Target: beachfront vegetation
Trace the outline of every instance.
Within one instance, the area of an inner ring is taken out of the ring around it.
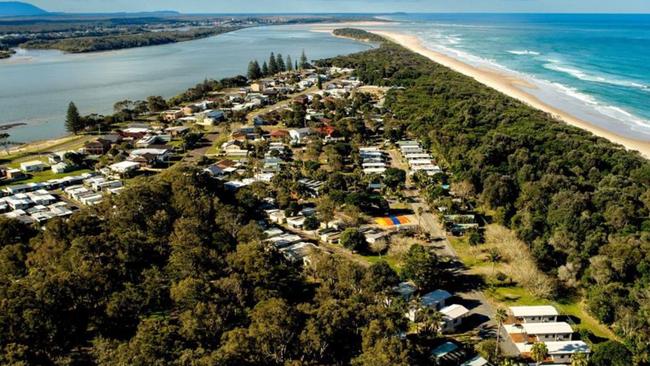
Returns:
[[[559,296],[568,293],[584,294],[589,311],[602,322],[611,326],[633,354],[635,364],[646,364],[650,358],[650,191],[650,163],[638,154],[584,131],[560,122],[548,115],[394,44],[386,42],[378,49],[324,61],[320,64],[356,68],[355,72],[365,83],[397,87],[387,95],[386,104],[396,116],[386,124],[386,137],[396,139],[408,133],[422,137],[425,144],[446,161],[456,180],[466,182],[494,221],[513,230],[529,249],[541,269],[557,281]],[[346,31],[346,35],[365,39],[371,36],[362,33]]]
[[[247,76],[249,80],[254,80],[273,75],[282,72],[294,70],[294,65],[292,64],[291,57],[287,55],[286,62],[281,53],[276,55],[272,51],[268,61],[264,61],[261,67],[257,59],[250,61],[248,65]],[[301,63],[297,65],[297,69],[308,68],[309,66],[306,56],[303,50],[301,57]]]
[[[333,30],[333,34],[339,37],[351,38],[364,41],[377,43],[381,43],[385,42],[385,39],[379,35],[358,29],[352,28],[342,28]]]

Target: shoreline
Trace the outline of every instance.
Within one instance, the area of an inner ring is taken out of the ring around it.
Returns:
[[[568,111],[562,110],[543,102],[533,95],[520,88],[520,85],[529,88],[533,85],[524,80],[494,71],[480,68],[470,65],[447,55],[429,49],[415,36],[386,31],[370,30],[370,32],[380,35],[410,50],[428,58],[433,61],[472,78],[481,83],[518,100],[532,107],[547,113],[553,117],[565,123],[587,131],[595,135],[621,145],[629,150],[637,150],[645,159],[650,159],[650,142],[637,140],[622,136],[610,131],[594,125],[584,120],[574,116]]]
[[[627,149],[639,152],[642,157],[650,160],[650,142],[622,136],[614,132],[595,125],[585,120],[572,115],[570,111],[565,110],[549,105],[522,88],[538,89],[538,86],[516,76],[502,73],[498,71],[474,66],[440,52],[429,49],[415,36],[397,32],[372,29],[366,29],[366,31],[376,34],[448,68],[472,78],[477,81],[506,95],[516,99],[529,106],[549,114],[554,118],[567,124],[581,129],[620,145]],[[336,37],[333,33],[334,28],[314,27],[311,31],[320,32],[328,32]],[[356,24],[349,23],[340,25],[348,25],[352,26]]]

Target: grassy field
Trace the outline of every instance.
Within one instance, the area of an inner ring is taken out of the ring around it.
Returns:
[[[32,183],[38,183],[47,181],[53,179],[57,179],[73,175],[78,175],[93,172],[89,169],[84,169],[72,171],[67,172],[59,174],[55,174],[49,169],[42,172],[31,173],[31,178],[24,180],[16,181],[9,184],[4,185],[0,184],[0,187],[11,185],[23,184]]]
[[[487,289],[484,293],[495,306],[532,305],[550,304],[555,306],[561,314],[571,316],[577,328],[583,328],[597,336],[603,338],[616,339],[615,335],[605,326],[589,315],[581,297],[569,298],[557,298],[549,299],[536,293],[546,293],[538,288],[541,282],[544,290],[543,282],[548,281],[545,275],[535,268],[531,258],[524,244],[515,240],[512,233],[508,234],[505,228],[490,225],[487,231],[485,244],[474,246],[470,245],[465,237],[450,237],[449,240],[462,261],[469,269],[471,273],[481,276],[486,284]],[[489,252],[495,249],[502,257],[497,261],[491,261]],[[497,280],[498,275],[506,275],[507,281]],[[504,247],[511,247],[511,253]]]
[[[39,155],[44,155],[51,152],[65,150],[75,150],[83,146],[85,142],[91,140],[95,136],[83,135],[77,135],[75,136],[69,136],[59,139],[31,143],[16,149],[8,154],[4,153],[0,153],[0,163],[5,164],[13,164],[31,160],[38,160]]]
[[[361,255],[361,257],[369,263],[374,264],[382,261],[386,261],[392,269],[399,273],[402,265],[400,260],[392,256],[386,255],[382,256],[372,255]]]

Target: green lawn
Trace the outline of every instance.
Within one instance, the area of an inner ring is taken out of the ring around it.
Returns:
[[[57,174],[52,173],[49,169],[42,172],[31,173],[31,179],[23,180],[12,182],[10,184],[0,185],[0,187],[11,185],[23,184],[32,183],[38,183],[47,181],[53,179],[57,179],[73,175],[78,175],[93,172],[89,169],[84,169]]]
[[[554,305],[562,315],[569,315],[579,319],[577,327],[586,329],[595,335],[603,338],[616,339],[616,336],[605,326],[588,314],[580,298],[559,299],[555,301],[539,298],[533,295],[527,290],[520,286],[494,286],[484,292],[492,301],[500,305],[506,306],[519,305]],[[487,262],[480,256],[474,255],[470,250],[471,247],[465,237],[449,237],[450,242],[463,263],[469,268],[472,273],[483,275],[486,281],[490,283],[491,264]]]

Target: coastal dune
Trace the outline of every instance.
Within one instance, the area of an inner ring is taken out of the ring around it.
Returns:
[[[629,150],[636,150],[643,156],[650,159],[650,141],[637,140],[617,134],[572,115],[570,111],[562,110],[543,102],[522,88],[532,89],[538,87],[525,80],[490,69],[476,67],[439,52],[429,49],[415,36],[397,32],[372,29],[367,29],[367,31],[377,34],[433,61],[472,78],[479,82],[528,105],[552,115],[553,117],[570,125],[577,127],[622,146]],[[326,31],[321,28],[316,31]],[[329,28],[330,33],[335,29]]]

